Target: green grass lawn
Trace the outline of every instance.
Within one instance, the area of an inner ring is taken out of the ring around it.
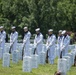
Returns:
[[[54,75],[54,73],[57,69],[57,60],[56,58],[55,63],[54,65],[47,64],[43,65],[38,65],[40,66],[36,69],[32,69],[32,72],[30,73],[26,73],[22,72],[22,61],[18,61],[20,62],[17,64],[12,63],[12,62],[11,60],[10,67],[8,68],[2,67],[2,60],[0,60],[0,75]],[[69,75],[76,75],[76,67],[72,67],[68,73],[66,74]]]

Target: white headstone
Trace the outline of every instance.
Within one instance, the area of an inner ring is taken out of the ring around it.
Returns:
[[[33,55],[33,53],[32,48],[29,48],[29,56]]]
[[[40,60],[40,64],[45,64],[46,53],[45,52],[41,52],[39,55]]]
[[[5,49],[5,53],[9,53],[10,46],[9,48],[8,45]]]
[[[12,53],[12,62],[14,63],[18,63],[19,59],[19,54],[18,50],[14,50]]]
[[[42,51],[44,52],[48,51],[46,49],[46,45],[44,43],[43,46]]]
[[[54,51],[55,59],[57,56],[57,51],[58,51],[56,47],[55,49],[55,53]]]
[[[22,60],[22,49],[17,50],[19,51],[19,60]]]
[[[22,69],[23,67],[23,72],[31,72],[32,68],[32,65],[31,67],[32,63],[31,60],[32,62],[32,58],[28,56],[24,56],[23,59],[23,64]]]
[[[70,53],[69,53],[66,55],[70,57],[70,68],[73,64],[73,55]]]
[[[74,59],[72,61],[74,62],[71,64],[74,64],[75,54],[75,52],[71,52],[71,53],[73,57],[72,59]]]
[[[0,48],[0,59],[2,59],[3,55],[1,46]]]
[[[67,70],[70,70],[70,57],[68,56],[63,56],[63,58],[67,59]]]
[[[58,71],[59,71],[63,74],[61,75],[66,75],[67,71],[67,60],[63,58],[62,59],[58,59]]]
[[[75,47],[75,45],[69,45],[69,50],[73,50]]]
[[[33,55],[31,56],[32,58],[32,68],[38,68],[38,55]]]
[[[10,65],[10,54],[8,53],[4,53],[3,56],[3,67],[9,67]]]

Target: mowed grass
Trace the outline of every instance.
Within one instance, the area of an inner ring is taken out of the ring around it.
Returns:
[[[53,65],[48,64],[42,65],[38,65],[40,66],[36,69],[32,69],[32,71],[33,72],[29,73],[22,72],[22,61],[18,61],[20,62],[16,64],[14,62],[13,64],[11,60],[10,65],[10,67],[8,68],[2,67],[2,60],[0,60],[0,75],[54,75],[54,72],[57,71],[57,62],[58,62],[56,58],[55,60],[55,64]],[[68,73],[66,74],[69,75],[76,75],[76,67],[72,67]]]

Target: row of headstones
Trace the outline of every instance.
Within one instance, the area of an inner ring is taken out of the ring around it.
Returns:
[[[22,59],[22,43],[18,43],[17,49],[19,52],[19,59]],[[10,43],[6,43],[5,48],[5,53],[9,53],[9,49]],[[55,53],[54,51],[55,55],[55,59],[58,55],[58,51],[56,47],[55,49]],[[75,49],[74,48],[75,45],[69,45],[69,50]],[[44,48],[46,48],[44,43],[43,46],[43,50],[42,51],[46,52],[46,49]],[[30,56],[33,52],[34,51],[29,49],[29,54]],[[2,58],[2,54],[3,56],[2,51],[2,50],[0,50],[0,58]],[[33,48],[34,47],[33,44],[30,44],[30,48]]]
[[[38,68],[38,65],[41,64],[45,64],[45,56],[46,58],[45,54],[46,56],[45,52],[41,52],[40,55],[35,55],[37,54],[29,56],[24,56],[23,59],[23,72],[31,72],[32,68]],[[3,56],[3,67],[9,67],[10,65],[10,54],[8,53],[4,53]],[[12,62],[14,63],[18,63],[19,60],[18,55],[18,51],[14,51],[12,55]]]
[[[33,68],[38,68],[38,65],[41,64],[45,64],[45,60],[46,56],[45,52],[41,52],[40,55],[35,55],[37,54],[30,56],[24,56],[23,59],[23,72],[31,72]]]
[[[6,43],[5,46],[4,52],[3,50],[0,46],[0,59],[2,59],[3,55],[3,53],[9,53],[10,47],[10,43]],[[16,50],[18,50],[19,54],[19,59],[22,59],[22,43],[21,43],[17,45]],[[34,52],[33,51],[33,50],[30,51],[31,48],[33,48],[32,44],[31,46],[30,44],[29,55]],[[13,53],[12,50],[11,52]]]
[[[19,59],[19,54],[18,50],[14,51],[13,50],[12,54],[7,53],[3,53],[3,59],[2,57],[3,61],[3,65],[2,63],[3,67],[10,67],[10,63],[11,57],[10,55],[12,55],[12,62],[14,63],[18,63]]]
[[[22,43],[18,43],[17,48],[17,49],[20,53],[20,60],[22,57],[21,58],[22,54],[21,56],[22,50]],[[59,52],[57,48],[57,45],[55,48],[55,53],[54,51],[55,58],[60,55],[59,54],[58,52]],[[6,43],[5,48],[5,52],[7,52],[8,54],[9,50],[9,43]],[[69,50],[73,50],[75,47],[75,45],[69,45]],[[44,43],[43,45],[43,50],[42,51],[46,52],[46,48]],[[33,48],[34,47],[33,44],[30,44],[30,48]],[[33,49],[31,52],[29,48],[29,56],[32,52],[33,54]],[[0,53],[1,53],[1,52],[0,51]]]
[[[32,44],[29,50],[30,56],[24,56],[23,61],[23,71],[25,72],[29,72],[33,69],[31,68],[37,68],[39,64],[45,64],[45,59],[46,55],[45,46],[44,48],[40,55],[33,55],[34,48],[33,50],[32,46],[33,48]],[[12,52],[12,62],[17,63],[18,63],[19,60],[22,60],[22,51],[21,46],[18,46],[18,50]],[[5,67],[9,67],[10,65],[10,58],[9,49],[7,49],[3,55],[3,66]],[[6,46],[7,48],[9,47],[7,46]],[[1,48],[0,50],[1,52]]]
[[[38,68],[38,64],[45,64],[45,59],[46,59],[46,49],[45,49],[45,46],[43,50],[45,51],[41,52],[41,54],[38,56],[38,55],[34,55],[29,57],[28,56],[26,56],[23,58],[23,70],[24,72],[31,72],[32,68]],[[70,69],[71,65],[74,63],[74,57],[75,57],[75,54],[73,55],[73,51],[71,52],[73,56],[70,55],[70,54],[67,54],[68,55],[68,57],[70,56],[71,58],[68,58],[69,61],[72,60],[72,62],[70,63],[70,68],[69,65],[67,66],[68,69],[67,72]],[[70,49],[74,49],[75,46],[74,45],[70,47]],[[57,50],[55,50],[55,57],[57,57]],[[67,60],[67,57],[65,56],[64,58],[65,58],[65,60]],[[67,62],[68,64],[69,62]],[[45,50],[44,49],[45,49]],[[32,63],[31,63],[32,62]],[[64,62],[63,62],[64,63]]]
[[[0,46],[0,59],[2,59],[3,55],[3,53],[9,53],[10,47],[10,43],[6,43],[4,51],[3,50]],[[22,59],[22,43],[18,43],[16,50],[17,49],[19,53],[19,59]],[[29,53],[29,57],[32,53],[33,55],[34,50],[33,46],[34,48],[33,44],[30,44]],[[45,53],[44,49],[45,51],[44,44],[43,46],[43,50]],[[11,52],[13,53],[12,50]]]
[[[31,48],[29,49],[30,55],[28,56],[24,56],[23,59],[23,72],[29,72],[33,69],[31,68],[38,68],[38,65],[41,64],[45,64],[46,54],[43,50],[40,54],[41,55],[38,55],[34,54],[36,55],[33,54],[34,50],[35,49]],[[16,50],[11,53],[12,57],[12,62],[14,63],[18,63],[19,60],[22,60],[22,51],[20,46],[19,50]],[[9,67],[10,65],[10,55],[8,49],[3,53],[3,65],[2,63],[3,67]],[[0,52],[2,49],[3,48],[0,48]]]
[[[73,49],[72,51],[65,56],[62,57],[64,58],[58,59],[58,71],[59,71],[63,74],[61,75],[66,75],[68,71],[69,71],[72,66],[73,64],[74,66],[74,61],[76,53],[76,49]]]
[[[22,59],[22,43],[18,43],[17,48],[17,49],[19,52],[19,59]],[[6,43],[5,48],[4,54],[5,53],[9,53],[9,51],[10,47],[9,49],[10,43]],[[33,44],[30,44],[29,54],[30,56],[33,52],[33,48],[31,51],[30,49],[34,47]],[[55,52],[55,58],[59,55],[58,52],[59,52],[57,48],[56,46],[55,50],[54,54]],[[69,45],[69,50],[73,50],[75,46],[76,45]],[[2,50],[3,51],[1,48],[0,53],[0,60],[2,58],[3,54]],[[46,52],[46,49],[44,48],[46,48],[44,43],[43,46],[43,50],[42,51]]]

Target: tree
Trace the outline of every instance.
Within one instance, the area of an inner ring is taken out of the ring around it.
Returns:
[[[53,28],[55,33],[57,34],[58,32],[58,30],[63,29],[76,31],[76,26],[75,28],[76,22],[76,0],[10,0],[4,1],[6,0],[0,0],[0,25],[4,25],[7,30],[8,33],[9,31],[11,26],[14,25],[16,26],[19,33],[19,34],[23,34],[23,28],[24,26],[28,26],[30,31],[33,33],[35,33],[35,28],[40,27],[41,29],[41,31],[44,35],[45,37],[45,33],[46,35],[48,29]]]

